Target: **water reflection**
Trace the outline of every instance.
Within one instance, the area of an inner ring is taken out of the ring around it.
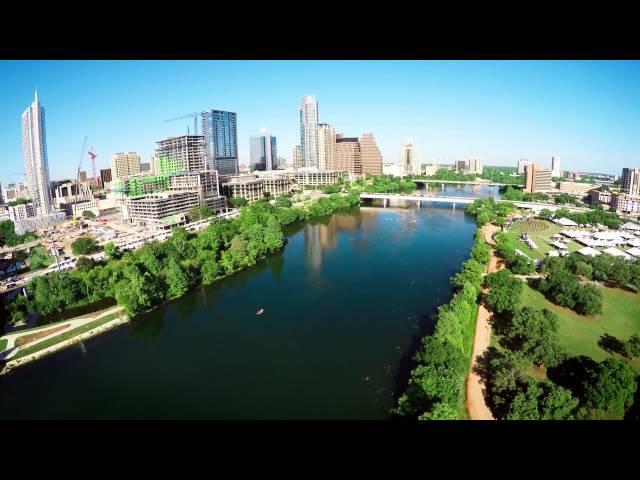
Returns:
[[[305,257],[305,264],[313,272],[318,272],[321,268],[323,255],[336,247],[339,232],[355,232],[359,230],[365,232],[373,227],[374,223],[378,220],[375,212],[364,212],[357,209],[351,209],[348,213],[342,214],[336,214],[329,218],[324,218],[314,223],[309,223],[305,226],[304,233]],[[362,242],[358,245],[358,249],[366,248],[366,243]],[[367,238],[360,235],[353,241],[360,241]]]

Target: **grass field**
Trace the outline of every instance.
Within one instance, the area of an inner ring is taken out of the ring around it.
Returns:
[[[506,233],[509,243],[515,248],[520,250],[533,259],[544,259],[548,251],[557,249],[546,242],[555,234],[557,234],[564,228],[546,220],[536,219],[530,221],[522,220],[516,221],[509,229]],[[527,233],[531,239],[538,245],[538,250],[532,250],[522,241],[517,238],[523,233]],[[568,244],[570,253],[583,247],[572,240]]]
[[[586,355],[597,361],[601,361],[613,355],[618,358],[625,359],[636,371],[640,372],[640,357],[630,361],[617,354],[610,354],[598,345],[601,335],[608,334],[623,342],[627,340],[634,333],[640,334],[640,295],[619,289],[604,287],[600,287],[603,293],[603,314],[593,317],[581,316],[569,309],[557,306],[550,302],[539,292],[526,285],[522,297],[523,305],[538,308],[546,308],[556,313],[559,318],[559,338],[561,346],[571,355]]]
[[[111,314],[97,320],[73,329],[29,347],[27,347],[19,351],[12,359],[13,360],[35,353],[41,350],[74,337],[82,334],[88,331],[105,324],[119,317],[119,314]]]
[[[4,351],[6,348],[7,344],[7,340],[5,339],[0,339],[0,351]]]

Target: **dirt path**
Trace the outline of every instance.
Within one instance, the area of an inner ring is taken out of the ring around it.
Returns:
[[[491,314],[481,303],[478,308],[477,321],[471,362],[471,366],[467,380],[467,411],[471,420],[494,420],[492,413],[486,404],[483,392],[483,384],[481,378],[474,372],[476,365],[476,361],[477,357],[483,354],[488,347],[490,342],[491,332],[489,321]],[[488,244],[496,245],[491,236],[501,229],[493,225],[487,225],[482,228],[483,235]],[[490,261],[487,270],[487,274],[492,273],[501,268],[497,258],[493,249],[490,247]]]

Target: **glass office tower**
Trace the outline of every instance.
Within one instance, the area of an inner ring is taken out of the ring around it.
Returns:
[[[274,170],[278,168],[278,163],[276,137],[268,135],[263,135],[250,138],[250,170],[253,171],[257,170],[262,171]]]
[[[236,113],[216,110],[207,110],[202,113],[202,131],[205,138],[206,159],[208,168],[213,170],[217,170],[219,176],[230,176],[238,174],[237,133],[237,124]]]

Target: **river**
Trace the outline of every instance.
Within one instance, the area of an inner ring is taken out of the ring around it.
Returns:
[[[461,207],[433,206],[418,209],[413,203],[406,208],[361,207],[286,229],[288,242],[283,251],[242,272],[207,287],[202,287],[117,329],[13,371],[0,378],[0,418],[13,419],[387,419],[398,391],[405,389],[407,370],[419,337],[432,331],[435,309],[450,298],[449,280],[468,256],[476,223]],[[461,193],[451,185],[451,195]],[[489,194],[485,186],[477,194]],[[255,315],[263,307],[264,315]]]

